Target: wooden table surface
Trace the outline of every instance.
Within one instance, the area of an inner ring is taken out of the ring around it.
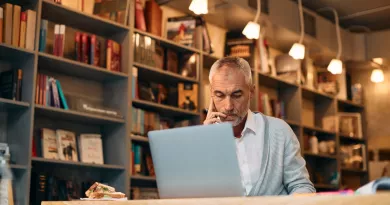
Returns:
[[[347,195],[313,196],[296,196],[264,197],[250,197],[204,198],[180,199],[143,200],[115,201],[73,201],[51,202],[42,202],[42,205],[101,205],[105,204],[110,205],[172,205],[196,205],[200,204],[211,205],[273,205],[281,204],[287,205],[364,205],[390,205],[390,193],[380,193],[382,194],[368,195]]]

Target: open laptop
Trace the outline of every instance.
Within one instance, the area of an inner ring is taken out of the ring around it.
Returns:
[[[230,123],[227,123],[200,126],[195,126],[148,132],[149,142],[156,175],[158,191],[161,198],[184,198],[244,196],[244,190],[241,183],[241,179],[232,127]]]

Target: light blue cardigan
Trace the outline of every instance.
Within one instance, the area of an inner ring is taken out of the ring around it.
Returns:
[[[306,193],[317,192],[309,178],[308,172],[305,166],[306,162],[300,153],[300,144],[295,134],[288,124],[282,120],[258,113],[255,115],[262,115],[264,120],[264,137],[263,152],[259,178],[251,190],[248,196],[279,195],[285,195],[295,193]]]

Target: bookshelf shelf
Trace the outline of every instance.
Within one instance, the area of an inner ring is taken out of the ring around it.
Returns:
[[[24,108],[28,108],[30,105],[29,103],[21,101],[17,101],[8,99],[0,98],[0,110],[8,110]]]
[[[132,102],[135,107],[138,107],[144,109],[148,109],[148,110],[162,113],[168,116],[199,116],[199,113],[185,110],[183,109],[170,106],[156,103],[154,102],[144,101],[146,100],[133,99],[133,101]]]
[[[29,57],[33,57],[35,53],[33,52],[35,51],[25,49],[23,48],[17,47],[4,43],[0,43],[0,60],[13,61],[17,61],[21,59],[24,59]]]
[[[132,175],[131,178],[132,180],[136,180],[151,181],[156,181],[156,177],[152,176],[135,175],[134,175]]]
[[[317,189],[323,189],[334,190],[338,190],[339,188],[339,187],[334,185],[328,184],[314,184],[314,187]]]
[[[165,47],[172,48],[178,50],[185,51],[183,52],[189,51],[197,53],[201,53],[202,52],[198,49],[180,44],[175,42],[153,34],[139,30],[140,29],[134,29],[134,32],[137,33],[141,34],[145,36],[148,36],[156,40],[161,42],[161,44]]]
[[[282,87],[284,88],[289,87],[298,88],[299,86],[299,85],[282,79],[278,77],[262,73],[258,73],[259,79],[259,83],[260,85],[274,88],[278,88]]]
[[[93,114],[86,113],[70,110],[66,110],[58,108],[50,107],[39,105],[35,105],[35,110],[37,114],[37,115],[41,115],[53,118],[59,119],[68,120],[76,122],[94,124],[104,125],[107,124],[121,124],[126,122],[122,119],[119,119],[111,117],[107,117]]]
[[[130,136],[131,140],[141,142],[149,142],[149,139],[147,137],[134,134],[131,134]]]
[[[148,78],[154,77],[160,80],[165,80],[171,82],[188,82],[197,83],[198,81],[194,78],[185,77],[175,73],[156,68],[146,65],[139,63],[134,62],[133,65],[140,69],[142,69],[143,75],[148,76]]]
[[[45,68],[68,75],[80,77],[102,82],[104,82],[121,79],[125,79],[129,76],[126,73],[110,71],[104,68],[87,64],[72,60],[60,57],[55,56],[50,54],[40,52],[38,61],[41,68]]]
[[[10,168],[14,170],[26,170],[27,168],[27,166],[23,165],[14,164],[10,164]]]
[[[360,174],[365,174],[368,172],[365,170],[360,169],[346,168],[342,167],[341,170],[341,171],[349,173]]]
[[[336,133],[334,132],[328,131],[323,129],[319,127],[315,127],[304,125],[303,126],[304,131],[314,131],[320,134],[332,135],[336,135]]]
[[[98,35],[106,37],[110,37],[115,34],[127,32],[129,31],[129,27],[126,26],[113,21],[107,20],[95,15],[89,14],[67,7],[57,4],[49,0],[42,0],[42,19],[46,19],[53,22],[66,25],[75,28]]]
[[[126,169],[122,166],[117,165],[101,164],[95,164],[79,162],[75,162],[69,161],[59,160],[47,159],[39,157],[33,157],[32,160],[32,162],[37,163],[43,163],[50,164],[54,166],[62,165],[71,166],[75,166],[89,168],[107,169],[116,170],[124,170]]]
[[[365,143],[365,139],[361,138],[351,137],[340,135],[339,134],[340,141],[345,144],[361,144]]]
[[[334,99],[335,98],[331,95],[326,94],[319,91],[302,86],[301,89],[302,87],[302,94],[304,97],[311,98],[315,98],[319,97],[317,98],[324,100],[322,99],[328,100],[329,100],[329,101]]]
[[[349,100],[344,100],[338,99],[337,101],[339,106],[342,107],[347,108],[360,109],[364,109],[364,105],[353,102]]]
[[[299,127],[300,125],[300,123],[296,121],[292,120],[285,119],[283,120],[291,126]]]
[[[306,151],[305,150],[304,155],[310,157],[314,157],[328,159],[335,159],[336,161],[337,157],[338,156],[333,155],[325,154],[318,153],[320,154],[316,154]]]

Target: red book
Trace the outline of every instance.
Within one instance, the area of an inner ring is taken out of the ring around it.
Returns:
[[[100,58],[100,42],[97,40],[96,35],[91,35],[89,39],[90,39],[89,46],[90,46],[89,51],[89,64],[97,66],[99,66]]]
[[[38,104],[39,104],[39,96],[40,98],[39,94],[40,88],[39,89],[40,83],[40,74],[37,75],[36,83],[35,98],[35,103]]]
[[[35,139],[34,141],[34,136],[31,138],[33,139],[32,142],[32,157],[37,157],[36,146]]]
[[[81,62],[86,63],[90,62],[89,61],[89,57],[88,59],[89,56],[88,47],[88,35],[85,33],[83,33],[81,37]]]
[[[75,42],[76,56],[76,60],[80,62],[81,62],[81,34],[80,32],[76,32],[75,37]]]
[[[44,91],[46,86],[45,85],[44,81],[46,77],[46,75],[41,74],[40,81],[40,95],[39,104],[41,105],[45,105],[43,104],[44,102]]]
[[[58,56],[59,56],[59,39],[60,29],[60,25],[56,24],[54,30],[54,40],[53,51],[53,55]]]
[[[64,56],[64,52],[65,36],[65,27],[66,29],[65,25],[60,25],[60,31],[58,41],[59,48],[57,49],[59,49],[58,54],[61,58],[62,57]]]
[[[142,31],[146,31],[146,25],[145,21],[144,10],[140,0],[136,0],[135,9],[135,24],[136,28],[142,30]]]
[[[111,62],[112,60],[112,49],[113,41],[111,40],[107,40],[107,44],[106,57],[106,66],[107,70],[112,70],[112,66],[111,68],[112,64]]]

